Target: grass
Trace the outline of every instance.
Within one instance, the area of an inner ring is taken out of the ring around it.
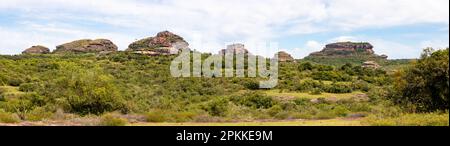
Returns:
[[[232,122],[214,123],[216,122],[210,123],[138,123],[128,125],[130,126],[363,126],[360,120],[338,119],[332,119],[328,120],[298,120],[282,121],[266,122],[260,121],[262,122]]]
[[[26,93],[19,91],[19,87],[7,86],[0,86],[0,95],[1,95],[5,98],[10,98],[17,97],[21,95],[26,94]]]
[[[264,92],[269,96],[280,97],[288,97],[303,98],[310,99],[325,98],[329,98],[334,97],[337,99],[349,99],[359,94],[364,94],[363,92],[357,91],[350,93],[337,94],[333,93],[322,93],[319,95],[313,95],[309,93],[288,92],[286,92],[280,93],[279,90],[269,90]]]
[[[14,114],[4,112],[0,110],[0,123],[16,123],[20,122],[20,120],[18,116]]]
[[[443,113],[428,113],[424,114],[401,114],[400,116],[396,117],[379,117],[372,115],[362,121],[364,123],[368,125],[375,126],[449,126],[449,113],[441,114]]]
[[[111,114],[106,114],[101,117],[101,122],[100,120],[99,126],[124,126],[128,123],[126,119],[118,117],[118,116]]]

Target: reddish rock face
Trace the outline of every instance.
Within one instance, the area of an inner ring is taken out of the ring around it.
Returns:
[[[50,51],[47,47],[41,46],[37,45],[39,46],[33,46],[29,48],[22,52],[22,54],[45,54],[50,53]]]
[[[53,52],[56,53],[64,53],[68,52],[79,53],[97,53],[106,51],[107,52],[113,52],[118,50],[118,48],[114,43],[109,40],[105,39],[98,39],[96,40],[84,39],[82,40],[78,40],[60,45],[57,46],[55,51]]]
[[[227,49],[221,49],[223,50],[219,51],[219,55],[225,55],[227,53],[232,53],[234,52],[236,54],[246,54],[250,52],[246,49],[244,44],[231,44],[233,45],[229,45],[228,44]]]
[[[291,55],[286,52],[282,51],[280,52],[278,52],[278,57],[280,62],[294,62],[295,60]]]
[[[181,37],[175,34],[168,31],[162,31],[164,32],[160,32],[154,37],[150,37],[134,42],[133,43],[129,45],[128,51],[151,51],[153,55],[154,54],[159,54],[157,53],[162,51],[158,49],[162,49],[166,50],[168,49],[172,50],[170,54],[177,54],[173,52],[179,52],[177,51],[172,51],[174,50],[189,49],[189,44]]]
[[[349,42],[340,42],[338,43],[334,43],[326,45],[326,46],[322,51],[313,53],[312,52],[311,56],[343,56],[359,54],[363,54],[370,55],[374,54],[373,47],[370,43],[364,43],[366,42],[361,43]]]

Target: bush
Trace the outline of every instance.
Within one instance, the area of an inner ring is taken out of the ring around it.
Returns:
[[[260,109],[261,108],[266,109],[271,107],[276,104],[276,101],[271,97],[254,92],[250,92],[252,93],[246,93],[240,96],[236,96],[232,98],[233,102],[235,102],[235,103],[249,107]]]
[[[146,115],[145,113],[146,121],[149,122],[178,122],[176,123],[182,122],[186,122],[193,121],[195,118],[197,114],[190,112],[178,112],[168,111],[158,110],[154,110],[150,112],[149,111]]]
[[[110,112],[119,110],[123,112],[127,112],[127,108],[125,105],[125,101],[121,95],[118,88],[115,84],[112,76],[104,73],[99,69],[95,69],[91,70],[77,70],[77,72],[73,72],[63,75],[59,78],[51,81],[46,87],[44,91],[40,91],[46,96],[55,99],[57,99],[62,102],[57,104],[62,104],[66,111],[83,115],[92,114],[100,115],[106,112]]]
[[[256,90],[261,89],[259,87],[259,83],[256,81],[250,80],[252,81],[248,81],[244,83],[244,86],[248,89],[252,90]]]
[[[149,122],[167,122],[168,120],[168,119],[165,115],[165,113],[160,110],[157,110],[150,112],[145,115],[146,117],[146,121]]]
[[[323,82],[309,79],[308,79],[301,81],[302,82],[296,84],[295,87],[295,91],[299,91],[301,92],[306,91],[310,91],[314,89],[315,88],[319,89],[323,89],[325,86]]]
[[[125,126],[127,124],[127,120],[113,115],[111,114],[106,114],[104,115],[103,115],[99,124],[101,126]]]
[[[21,79],[15,78],[10,79],[8,81],[8,85],[13,86],[17,86],[21,85],[24,81]]]
[[[276,105],[272,107],[267,111],[269,115],[273,117],[277,115],[279,113],[283,111],[282,107],[278,105]]]
[[[438,110],[442,111],[449,109],[449,49],[434,51],[431,49],[425,49],[420,60],[411,68],[404,71],[400,71],[395,74],[394,87],[391,93],[391,99],[396,103],[405,107],[421,112],[432,112]]]
[[[449,116],[448,112],[444,114],[439,113],[417,114],[403,114],[397,117],[379,117],[372,115],[367,118],[362,122],[368,125],[375,126],[449,126]]]
[[[229,103],[227,99],[223,98],[218,98],[220,99],[216,99],[208,103],[203,109],[209,113],[210,115],[215,116],[225,116],[228,110]]]
[[[310,93],[312,95],[321,95],[322,94],[322,90],[318,88],[314,88]]]
[[[339,83],[334,83],[327,87],[326,91],[329,93],[351,93],[352,91],[352,87],[349,85],[345,83],[341,83],[337,82]]]
[[[22,83],[24,84],[20,84],[19,89],[19,91],[26,92],[32,92],[37,90],[39,86],[37,83]]]
[[[0,110],[0,123],[16,123],[20,122],[20,118],[15,114],[8,113]]]
[[[39,121],[46,120],[50,119],[53,115],[53,113],[46,110],[47,109],[41,108],[37,108],[29,112],[25,113],[25,120],[30,121]]]

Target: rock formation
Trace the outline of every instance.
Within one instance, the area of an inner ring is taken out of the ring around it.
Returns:
[[[228,44],[227,49],[221,49],[223,50],[219,51],[219,55],[225,55],[227,53],[232,53],[234,52],[236,54],[248,54],[249,52],[245,47],[245,45],[243,44],[231,44],[233,45],[229,45]]]
[[[178,54],[180,50],[185,49],[189,49],[189,44],[181,37],[171,32],[167,31],[162,31],[164,32],[160,32],[154,37],[150,37],[136,41],[129,45],[127,51],[131,51],[135,53],[141,54],[152,55],[171,55]]]
[[[381,67],[379,64],[374,61],[367,61],[363,63],[362,66],[364,68],[372,68],[376,69]]]
[[[96,39],[98,40],[82,39],[84,40],[79,40],[68,43],[63,44],[57,46],[55,51],[53,52],[56,53],[64,53],[68,52],[77,53],[90,53],[109,52],[113,52],[118,50],[118,48],[114,43],[109,40],[105,39]]]
[[[364,42],[359,43],[351,42],[337,42],[339,43],[334,43],[326,45],[326,46],[322,51],[318,52],[311,53],[310,56],[344,56],[359,55],[357,54],[364,55],[372,55],[374,54],[373,47],[370,43]]]
[[[38,45],[39,46],[33,46],[23,51],[22,54],[46,54],[50,53],[50,50],[46,47]]]
[[[291,55],[286,52],[282,51],[277,53],[278,54],[278,58],[280,62],[294,62],[295,60]]]

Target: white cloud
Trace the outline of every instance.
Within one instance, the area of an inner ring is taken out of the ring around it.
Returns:
[[[26,21],[17,26],[4,26],[0,34],[5,40],[0,41],[0,46],[15,49],[14,51],[2,51],[2,53],[20,53],[16,50],[28,47],[33,43],[54,46],[65,41],[87,37],[92,38],[98,38],[102,37],[112,39],[121,49],[125,49],[129,43],[135,39],[153,35],[158,31],[169,30],[177,33],[189,40],[194,40],[200,37],[208,45],[193,45],[197,50],[216,52],[219,46],[225,47],[223,42],[269,42],[278,37],[298,34],[302,35],[341,31],[350,31],[354,29],[376,27],[384,27],[423,23],[449,23],[448,0],[366,0],[362,1],[346,0],[229,0],[225,1],[209,0],[167,0],[163,1],[157,0],[146,1],[138,0],[79,0],[75,1],[61,0],[3,0],[0,4],[0,12],[14,12],[17,16],[17,21]],[[107,31],[96,28],[113,27]],[[31,35],[36,37],[32,40],[28,39]],[[312,51],[307,44],[304,48]],[[31,41],[24,44],[24,40]],[[210,46],[202,48],[196,46]]]
[[[408,44],[408,45],[376,37],[360,36],[340,36],[329,40],[325,43],[319,43],[317,44],[322,44],[322,46],[326,46],[324,45],[328,43],[339,42],[344,42],[348,41],[357,42],[369,42],[374,46],[374,50],[376,54],[381,55],[388,55],[390,59],[397,59],[414,58],[418,58],[423,48],[428,44],[436,46],[443,46],[448,43],[448,42],[436,40],[432,41],[426,41],[421,43],[421,45],[413,44]]]
[[[358,41],[356,37],[352,36],[340,36],[335,38],[334,38],[329,41],[330,43],[333,42],[346,42],[351,41],[353,42]]]
[[[294,48],[292,52],[294,53],[291,55],[295,57],[293,58],[303,58],[307,56],[311,53],[314,52],[321,51],[325,45],[324,43],[321,43],[317,41],[312,40],[308,40],[305,45],[300,48]]]
[[[423,48],[431,47],[437,49],[441,49],[448,48],[449,46],[449,41],[448,39],[442,40],[437,39],[433,40],[429,40],[423,41],[420,43],[420,47]]]

